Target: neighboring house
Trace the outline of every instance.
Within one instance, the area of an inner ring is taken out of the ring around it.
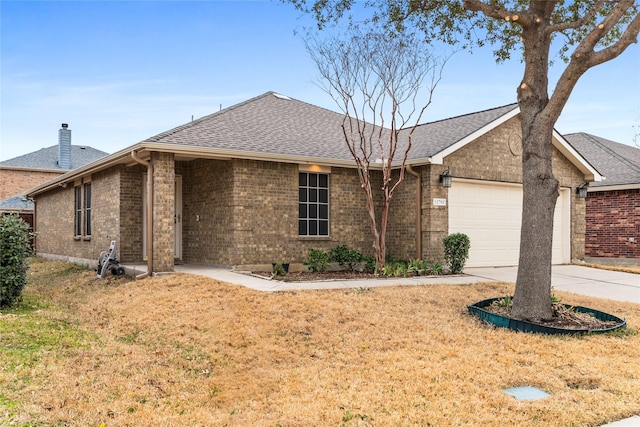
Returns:
[[[586,230],[585,257],[596,258],[640,259],[640,149],[584,133],[564,135],[568,142],[577,150],[601,173],[607,177],[605,181],[590,183],[586,202]]]
[[[17,213],[32,225],[33,217],[33,203],[25,197],[25,192],[31,188],[50,180],[71,170],[100,159],[109,154],[86,146],[71,145],[71,131],[65,123],[58,133],[58,145],[46,148],[24,155],[0,162],[0,213]]]
[[[145,258],[152,272],[173,271],[174,262],[213,264],[251,269],[284,260],[300,268],[309,248],[328,249],[343,244],[371,255],[372,240],[366,205],[354,163],[341,130],[344,115],[270,92],[150,138],[90,164],[69,172],[31,190],[28,195],[36,200],[37,254],[46,257],[92,263],[116,239],[121,263],[141,263]],[[442,259],[442,238],[458,230],[471,236],[470,266],[517,264],[521,215],[521,148],[519,108],[514,104],[418,126],[415,130],[405,180],[393,197],[387,239],[388,252],[397,258]],[[577,198],[576,187],[582,183],[603,178],[558,133],[554,132],[553,168],[561,186],[556,215],[553,263],[567,263],[584,257],[584,199]],[[444,188],[439,177],[447,170],[453,177],[451,188]],[[380,170],[373,172],[381,180]]]

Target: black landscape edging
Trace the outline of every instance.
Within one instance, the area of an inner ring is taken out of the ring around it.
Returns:
[[[553,334],[574,334],[597,333],[609,332],[621,328],[626,328],[626,321],[610,314],[586,307],[565,305],[567,308],[571,308],[577,312],[592,314],[596,318],[603,321],[614,321],[618,324],[607,328],[595,329],[581,328],[583,329],[563,328],[553,327],[507,317],[485,310],[484,307],[488,307],[494,302],[504,299],[504,297],[498,297],[480,301],[468,306],[468,309],[471,314],[492,325],[522,332]]]

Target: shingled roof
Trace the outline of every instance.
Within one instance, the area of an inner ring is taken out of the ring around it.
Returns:
[[[518,105],[516,103],[503,106],[428,123],[417,126],[413,135],[414,145],[412,148],[412,158],[429,158],[434,156],[461,141],[518,108]]]
[[[607,177],[605,181],[591,183],[590,186],[595,188],[600,187],[608,187],[622,185],[640,185],[640,149],[586,133],[571,133],[563,137],[578,151],[602,174]]]
[[[58,144],[51,147],[44,148],[34,152],[0,162],[0,167],[10,167],[34,169],[42,169],[53,170],[57,169],[62,171],[70,169],[63,169],[58,164],[59,148]],[[71,169],[74,169],[99,159],[109,154],[107,153],[87,146],[71,145]]]
[[[256,153],[265,153],[342,160],[353,159],[345,143],[341,128],[344,115],[272,92],[268,92],[259,96],[144,140],[148,142],[174,144],[228,150],[238,150]]]
[[[273,92],[268,92],[261,95],[151,137],[91,164],[72,171],[32,189],[28,195],[35,195],[54,187],[59,183],[115,165],[131,161],[132,152],[141,153],[157,151],[174,152],[177,158],[240,158],[267,161],[299,163],[314,163],[331,166],[356,167],[344,138],[342,127],[345,119],[343,114],[332,111]],[[408,159],[408,164],[443,164],[445,157],[520,113],[516,103],[423,124],[416,127],[412,138],[413,146]],[[561,135],[554,131],[554,145],[591,180],[600,180],[601,176],[576,150],[567,143]],[[401,131],[401,140],[397,153],[403,153],[402,145],[406,143],[410,127]],[[381,128],[366,124],[374,133]],[[381,155],[374,153],[372,159],[378,160]],[[383,136],[388,135],[389,129],[382,129]]]
[[[230,150],[298,156],[323,159],[352,160],[352,156],[345,143],[341,127],[344,115],[272,92],[268,92],[262,95],[149,138],[145,142],[173,144]],[[426,159],[453,145],[517,108],[517,103],[420,125],[414,131],[414,144],[410,153],[409,160]]]
[[[33,211],[34,207],[33,202],[27,199],[22,195],[17,195],[0,201],[0,212],[25,211]]]

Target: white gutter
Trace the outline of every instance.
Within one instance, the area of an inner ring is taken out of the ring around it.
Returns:
[[[629,190],[640,189],[640,183],[635,183],[633,184],[626,184],[612,185],[606,186],[608,185],[590,186],[588,188],[588,193],[595,192],[612,191],[625,190]]]
[[[319,158],[297,155],[291,155],[271,153],[251,152],[240,150],[221,149],[204,147],[156,143],[143,141],[127,148],[54,178],[29,190],[26,194],[30,197],[57,187],[62,183],[70,182],[76,179],[108,168],[118,164],[128,163],[127,160],[131,158],[130,152],[136,151],[138,158],[145,158],[144,153],[153,151],[173,153],[177,156],[208,159],[228,159],[232,158],[263,161],[272,161],[296,164],[313,164],[323,166],[327,166],[351,168],[356,168],[355,161],[351,159],[345,160],[341,159]],[[373,163],[371,168],[377,168]]]

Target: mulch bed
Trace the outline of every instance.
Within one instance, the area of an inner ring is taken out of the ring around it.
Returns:
[[[540,325],[566,329],[582,329],[597,330],[609,328],[618,324],[614,321],[604,321],[599,319],[588,313],[577,312],[560,303],[553,303],[554,318],[541,321],[534,321],[528,320],[532,323]],[[485,310],[508,318],[520,320],[526,320],[528,319],[519,319],[511,315],[511,306],[505,307],[493,304],[482,308]]]
[[[376,275],[373,273],[353,271],[342,271],[306,272],[299,271],[301,272],[290,272],[283,276],[272,276],[272,272],[252,272],[253,275],[280,281],[288,282],[319,281],[357,280],[368,279],[396,279],[399,277],[389,277],[382,275]]]

